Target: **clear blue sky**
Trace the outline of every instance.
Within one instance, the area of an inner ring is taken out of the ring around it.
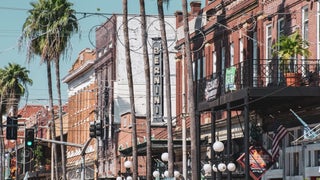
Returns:
[[[26,63],[26,54],[25,50],[19,51],[18,48],[18,40],[22,31],[22,26],[27,16],[27,10],[31,8],[30,3],[36,0],[1,0],[0,5],[0,66],[1,68],[5,66],[10,62],[14,62],[22,65],[31,71],[30,76],[34,81],[33,86],[29,87],[29,91],[28,102],[27,98],[23,98],[21,104],[23,107],[26,103],[31,104],[48,104],[48,97],[46,68],[45,65],[40,65],[39,58],[33,59],[30,63]],[[61,68],[61,79],[65,76],[81,50],[85,48],[93,48],[89,40],[89,32],[92,27],[99,25],[105,22],[106,18],[102,16],[92,16],[80,20],[79,23],[80,29],[79,34],[75,34],[72,38],[72,46],[68,52],[66,57],[62,57],[60,66]],[[110,14],[114,13],[118,14],[122,14],[122,0],[69,0],[74,4],[73,8],[78,12],[97,12]],[[169,7],[165,9],[167,15],[173,15],[177,10],[181,10],[181,0],[171,0]],[[156,0],[145,0],[147,9],[147,14],[157,14]],[[129,0],[129,14],[139,14],[139,0]],[[64,103],[67,99],[67,88],[66,84],[62,84],[62,98]],[[55,100],[57,98],[56,89],[53,90]],[[53,85],[55,88],[55,80],[53,80]],[[82,17],[82,15],[78,15],[78,19]],[[204,5],[204,0],[202,0],[202,4]],[[54,70],[53,72],[53,78],[54,76]]]

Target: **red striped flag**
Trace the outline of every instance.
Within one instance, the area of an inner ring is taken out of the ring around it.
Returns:
[[[280,148],[280,146],[279,145],[281,141],[285,136],[288,132],[286,128],[282,125],[279,125],[277,129],[276,130],[273,141],[272,146],[272,160],[275,161],[277,157],[278,159]]]

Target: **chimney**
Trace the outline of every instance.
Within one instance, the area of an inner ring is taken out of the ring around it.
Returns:
[[[191,15],[198,15],[201,9],[201,1],[193,1],[190,3],[191,9]]]

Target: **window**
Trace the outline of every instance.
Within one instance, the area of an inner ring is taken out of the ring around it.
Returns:
[[[279,41],[281,36],[285,35],[284,34],[284,18],[280,18],[279,20],[278,18],[277,29],[277,41]],[[290,70],[291,69],[293,69],[295,67],[294,64],[292,64],[290,63]],[[280,78],[280,74],[278,74],[279,79]],[[290,62],[293,61],[291,60],[290,60]],[[277,72],[280,73],[280,72],[281,71]],[[277,80],[280,81],[280,79]],[[295,62],[292,62],[293,63]],[[291,66],[292,65],[292,68]]]
[[[320,28],[319,30],[320,24],[320,18],[319,5],[316,7],[318,8],[317,11],[317,19],[318,17],[317,22],[317,26],[316,24],[317,30],[317,43],[318,41],[317,47],[318,45],[317,50],[317,59],[319,59],[320,44]],[[319,69],[319,67],[316,68]],[[318,62],[317,64],[319,64]]]
[[[196,76],[195,72],[196,74],[196,62],[194,61],[192,62],[193,74],[193,82],[195,80]]]
[[[225,54],[226,50],[225,52],[225,47],[222,47],[221,50],[221,69],[224,74],[225,67],[226,69],[225,64]]]
[[[240,74],[241,72],[240,76],[240,80],[241,84],[245,84],[243,82],[243,73],[244,69],[243,71],[244,66],[243,61],[244,61],[243,56],[244,58],[244,42],[243,38],[240,38],[239,41],[239,50],[240,54],[239,54],[240,70]]]
[[[196,61],[194,65],[194,70],[195,70],[197,71],[193,74],[197,76],[193,78],[198,78],[195,80],[199,80],[205,77],[205,62],[204,51],[202,51],[200,52],[195,54],[194,59],[195,57]]]
[[[230,44],[230,66],[233,66],[234,64],[234,46],[233,42],[231,43]]]
[[[284,21],[285,23],[284,18],[280,18],[278,21],[278,27],[277,25],[278,30],[277,28],[278,35],[277,33],[278,39],[283,35],[284,35],[284,28],[285,24]]]
[[[239,58],[239,62],[242,63],[243,62],[244,52],[243,38],[240,38],[239,41],[239,53],[240,51]]]
[[[216,9],[211,9],[206,12],[207,17],[207,21],[210,21],[211,17],[214,17],[216,11],[214,10]]]
[[[203,61],[203,65],[202,70],[203,68],[202,73],[203,71],[202,76],[202,77],[206,77],[206,58],[207,57],[203,56],[202,61]]]
[[[212,69],[213,73],[216,73],[217,71],[217,62],[216,53],[214,50],[212,53],[212,62],[213,60],[212,65],[213,66]]]
[[[225,82],[224,78],[225,74],[225,46],[224,48],[223,43],[221,40],[221,46],[222,44],[221,51],[221,69],[222,75],[221,73],[221,78],[223,78],[222,83],[223,81],[223,85]],[[222,86],[221,85],[222,91],[224,91],[224,87]]]
[[[314,152],[315,159],[314,157],[315,160],[315,162],[314,166],[320,166],[320,150],[317,150],[315,151]]]
[[[299,152],[294,152],[293,155],[293,175],[299,175]]]
[[[266,30],[266,47],[265,45],[266,49],[266,59],[271,59],[272,57],[272,25],[267,25]]]
[[[200,58],[198,58],[197,63],[197,80],[198,80],[202,78],[202,67],[203,63],[202,65],[202,59]]]
[[[266,77],[266,81],[265,85],[268,85],[271,81],[272,83],[271,76],[271,72],[272,66],[271,62],[272,56],[272,25],[270,24],[266,26],[266,38],[265,43],[266,50],[265,48],[266,56],[266,61],[264,65],[266,66],[265,69],[265,73],[264,73]]]
[[[308,41],[308,20],[309,22],[308,15],[308,7],[304,7],[302,10],[302,35],[304,40]]]
[[[99,59],[102,55],[102,52],[100,50],[98,53],[98,57]]]
[[[309,21],[308,16],[308,6],[306,6],[302,8],[302,36],[303,40],[308,41],[308,30],[309,26],[308,25]],[[302,58],[302,63],[305,64],[306,64],[306,62],[304,58]],[[305,75],[306,72],[302,72],[305,73],[302,75]]]
[[[258,75],[259,62],[258,57],[258,47],[257,38],[257,34],[256,30],[253,34],[252,42],[253,46],[253,73],[254,87],[257,87],[259,85],[258,80],[259,82]]]
[[[307,161],[306,165],[307,167],[311,167],[311,151],[308,151],[307,154],[308,158],[307,156]]]

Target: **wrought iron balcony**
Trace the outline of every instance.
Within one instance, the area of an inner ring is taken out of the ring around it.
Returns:
[[[251,88],[289,87],[319,87],[319,74],[320,68],[318,59],[306,59],[302,60],[292,59],[285,64],[276,59],[261,59],[259,60],[248,60],[230,67],[206,77],[198,80],[197,83],[197,93],[198,101],[200,102],[213,100],[222,95],[242,89]]]

